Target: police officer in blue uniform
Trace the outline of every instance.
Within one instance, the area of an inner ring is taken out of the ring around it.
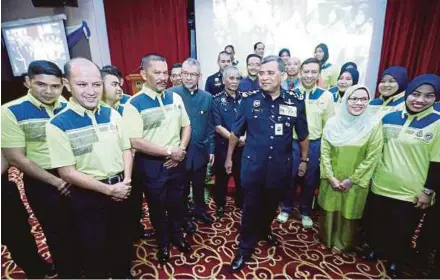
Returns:
[[[223,81],[225,85],[225,90],[214,96],[214,105],[215,127],[216,132],[215,141],[215,156],[216,160],[214,165],[215,179],[215,201],[217,209],[217,216],[222,218],[224,211],[228,186],[229,176],[226,172],[224,165],[228,147],[228,141],[232,130],[232,126],[237,114],[239,104],[241,100],[241,94],[237,91],[240,80],[239,68],[233,66],[225,68],[223,75]],[[232,173],[235,184],[236,195],[235,204],[241,208],[242,204],[242,200],[240,174],[242,148],[245,142],[245,136],[239,138],[239,144],[233,155],[233,166]]]
[[[213,220],[206,212],[206,206],[204,198],[206,169],[208,164],[214,164],[214,126],[213,99],[211,94],[198,88],[198,83],[201,75],[199,62],[192,58],[188,58],[182,64],[182,85],[169,89],[181,96],[185,107],[192,124],[191,129],[191,137],[190,142],[187,148],[187,153],[185,163],[185,181],[184,202],[188,206],[188,198],[190,191],[190,184],[192,184],[193,194],[193,198],[195,206],[194,211],[194,218],[206,224],[211,224]],[[187,206],[184,225],[185,231],[189,234],[195,233],[195,227],[191,221],[190,211]]]
[[[244,201],[239,242],[239,248],[231,265],[231,271],[236,272],[240,271],[252,254],[259,238],[264,238],[271,246],[278,246],[278,241],[271,231],[271,226],[283,189],[287,187],[291,180],[293,128],[296,132],[301,143],[302,150],[307,150],[308,145],[308,129],[304,101],[297,98],[294,92],[286,91],[280,87],[284,72],[284,62],[277,56],[269,56],[264,58],[258,75],[261,89],[252,94],[244,93],[232,131],[229,141],[228,152],[225,167],[230,174],[233,166],[232,156],[240,137],[246,133],[246,143],[243,150],[241,172],[241,179]]]
[[[219,71],[216,73],[212,75],[207,78],[205,86],[205,90],[214,95],[218,94],[219,92],[223,91],[224,87],[222,75],[224,69],[229,66],[232,66],[232,62],[231,55],[229,54],[225,51],[221,51],[218,56],[218,61]]]

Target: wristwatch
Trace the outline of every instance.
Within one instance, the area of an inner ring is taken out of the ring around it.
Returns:
[[[424,188],[423,191],[424,194],[428,196],[432,196],[434,192],[434,191],[430,189]]]
[[[170,147],[167,151],[167,154],[170,158],[172,155],[172,150]]]
[[[308,163],[309,162],[309,158],[305,158],[307,159],[301,159],[301,163],[302,162]]]

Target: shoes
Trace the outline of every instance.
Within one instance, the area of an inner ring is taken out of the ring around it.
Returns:
[[[377,256],[375,252],[372,250],[368,250],[370,251],[367,251],[361,256],[362,260],[367,261],[375,261],[377,260]]]
[[[216,211],[216,215],[220,218],[224,216],[224,207],[218,207]]]
[[[277,221],[280,223],[286,223],[289,217],[289,214],[285,212],[280,212],[280,213],[277,218]]]
[[[308,216],[303,215],[302,218],[302,224],[304,228],[308,229],[313,227],[313,223],[312,219]]]
[[[214,219],[205,213],[201,213],[203,214],[196,214],[195,213],[194,218],[197,220],[202,222],[207,225],[208,225],[212,224],[213,220]]]
[[[168,262],[170,255],[169,248],[167,247],[162,247],[164,248],[159,248],[159,250],[157,254],[157,258],[160,264],[166,264],[164,263]]]
[[[195,224],[189,219],[185,219],[183,227],[185,232],[189,235],[193,235],[196,231],[196,229],[197,229]]]
[[[270,246],[275,246],[275,247],[279,245],[279,243],[276,237],[273,233],[267,233],[269,234],[265,235],[265,238],[264,238]]]
[[[142,238],[140,239],[148,239],[152,238],[155,234],[155,230],[153,229],[147,229],[143,230],[140,237]]]
[[[180,237],[182,238],[172,240],[171,243],[182,252],[187,253],[191,251],[191,247],[183,237]]]
[[[391,262],[389,266],[388,267],[387,272],[388,276],[392,279],[400,279],[402,278],[402,274],[399,266],[395,263]]]
[[[243,254],[239,252],[239,253],[236,254],[232,262],[231,263],[231,267],[230,269],[232,273],[235,273],[240,271],[245,265],[245,263],[247,260]]]

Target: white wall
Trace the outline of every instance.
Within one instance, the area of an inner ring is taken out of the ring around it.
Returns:
[[[347,61],[353,61],[357,63],[360,71],[360,83],[365,83],[371,90],[375,90],[381,49],[386,6],[386,0],[235,0],[195,0],[196,33],[197,37],[197,57],[201,64],[203,74],[205,78],[218,70],[216,62],[218,53],[223,50],[225,45],[231,44],[235,46],[236,58],[240,61],[239,66],[241,70],[245,70],[245,60],[247,55],[253,52],[253,44],[258,41],[264,42],[266,46],[265,55],[277,54],[281,48],[289,48],[292,56],[296,56],[303,60],[313,56],[315,46],[320,43],[325,43],[329,46],[330,57],[329,61],[339,69],[342,64]]]

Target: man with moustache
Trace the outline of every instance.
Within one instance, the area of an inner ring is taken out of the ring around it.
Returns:
[[[299,74],[301,63],[300,59],[296,57],[292,57],[287,60],[286,67],[286,72],[287,76],[285,80],[282,84],[282,87],[287,90],[292,90],[299,86],[300,81]]]
[[[182,196],[184,189],[184,160],[191,135],[190,121],[181,97],[176,93],[166,90],[168,78],[168,68],[165,58],[159,55],[152,54],[143,57],[141,63],[142,68],[141,74],[145,82],[143,88],[127,102],[124,109],[123,120],[127,135],[130,139],[132,148],[136,150],[134,165],[134,179],[142,188],[147,199],[152,224],[156,232],[155,236],[159,247],[157,257],[160,263],[164,264],[169,260],[170,254],[169,244],[171,243],[183,252],[189,252],[191,248],[184,238],[182,231],[184,208]]]
[[[198,88],[198,83],[201,77],[200,63],[196,60],[192,58],[188,58],[182,64],[182,78],[183,85],[171,88],[170,91],[177,93],[182,99],[192,124],[191,129],[191,137],[190,142],[187,148],[187,153],[185,161],[185,189],[183,197],[185,205],[188,205],[188,198],[190,191],[190,185],[192,185],[194,206],[193,212],[195,219],[209,225],[214,221],[206,212],[206,205],[204,197],[205,185],[205,177],[208,163],[214,165],[214,153],[215,149],[214,142],[214,126],[213,99],[211,94]],[[195,227],[191,220],[189,205],[186,210],[184,227],[187,233],[191,234],[195,233]]]
[[[86,278],[125,278],[131,276],[130,272],[132,241],[129,229],[128,206],[127,199],[130,195],[131,187],[132,155],[128,139],[122,135],[121,117],[118,112],[100,103],[103,89],[101,73],[99,67],[89,60],[82,58],[76,58],[67,62],[64,67],[65,75],[64,82],[67,89],[72,95],[69,101],[68,107],[52,119],[46,128],[50,156],[53,167],[57,169],[61,177],[75,187],[72,192],[72,203],[83,255],[83,270]]]
[[[222,91],[224,87],[222,76],[223,70],[227,67],[232,65],[232,62],[231,55],[225,51],[221,51],[218,56],[218,61],[219,71],[216,73],[208,77],[205,86],[205,90],[213,95],[215,95]]]
[[[319,61],[315,58],[310,58],[301,63],[300,84],[293,92],[301,99],[305,101],[307,120],[310,134],[309,137],[310,141],[308,154],[300,156],[300,144],[297,135],[294,135],[293,148],[293,160],[292,183],[284,195],[280,205],[281,211],[277,218],[278,221],[282,223],[286,222],[293,211],[293,206],[296,194],[299,178],[304,176],[301,192],[300,205],[300,211],[302,224],[304,228],[310,228],[314,225],[310,217],[315,190],[319,183],[320,175],[320,171],[319,167],[320,161],[320,151],[322,131],[328,119],[334,115],[334,105],[332,93],[316,86],[319,79],[321,70]]]
[[[25,80],[29,90],[26,95],[2,106],[1,115],[2,132],[1,143],[2,151],[9,164],[16,167],[23,172],[24,187],[27,199],[45,234],[53,262],[60,278],[75,278],[80,277],[78,261],[76,254],[76,235],[69,196],[71,189],[69,183],[59,177],[50,159],[45,128],[51,117],[61,112],[66,106],[61,95],[63,88],[62,72],[57,65],[49,61],[39,60],[30,63]],[[39,254],[31,252],[36,249],[30,241],[33,237],[28,236],[28,248],[18,253],[15,249],[19,246],[27,246],[23,243],[18,246],[15,242],[24,241],[21,237],[25,238],[25,231],[29,230],[26,216],[21,221],[25,223],[21,225],[23,231],[9,234],[5,230],[2,241],[11,248],[12,258],[19,258],[18,264],[22,265],[28,277],[44,276],[45,270],[43,262],[34,256]],[[19,201],[20,197],[14,197]],[[12,196],[14,191],[10,190]],[[11,187],[6,185],[5,188]]]
[[[238,91],[243,92],[258,90],[260,87],[258,79],[258,73],[260,69],[261,65],[261,57],[255,54],[252,54],[248,55],[246,60],[248,76],[239,81]]]
[[[225,90],[214,97],[214,105],[215,127],[216,132],[215,141],[215,154],[216,160],[214,166],[214,171],[216,176],[215,181],[215,201],[217,209],[216,213],[219,218],[224,215],[228,187],[229,175],[226,171],[224,165],[226,158],[229,136],[230,138],[233,123],[237,115],[238,109],[241,99],[241,95],[238,90],[238,84],[240,80],[240,74],[237,67],[228,67],[224,70],[223,81],[225,85]],[[238,146],[233,155],[233,164],[232,175],[234,179],[236,195],[235,202],[237,207],[242,208],[243,203],[240,176],[241,157],[243,148],[245,141],[245,135],[239,138]]]
[[[304,101],[297,99],[294,93],[283,90],[280,85],[284,74],[284,62],[279,56],[269,56],[263,59],[259,75],[261,89],[252,93],[244,93],[232,128],[232,132],[229,138],[229,143],[225,167],[228,174],[232,173],[233,163],[232,158],[240,137],[246,134],[246,143],[243,150],[241,172],[241,179],[244,201],[239,242],[239,248],[231,264],[232,273],[240,271],[252,254],[257,243],[260,238],[264,239],[272,246],[277,246],[278,242],[271,229],[271,224],[284,188],[291,181],[292,151],[292,134],[294,128],[301,144],[301,156],[306,156],[308,147],[308,132]]]

